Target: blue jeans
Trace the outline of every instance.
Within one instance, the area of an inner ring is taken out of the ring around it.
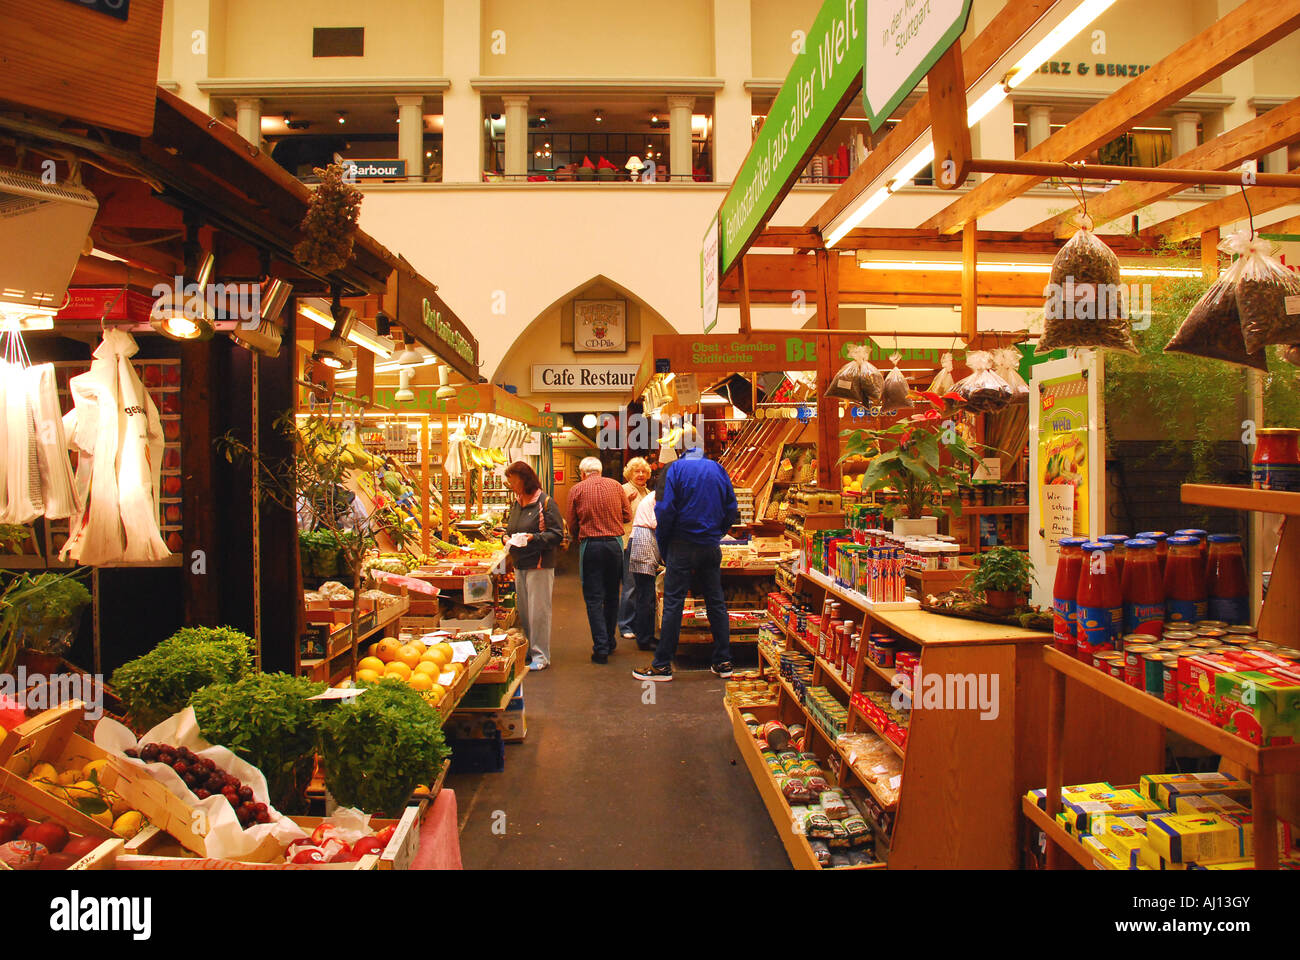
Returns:
[[[713,638],[712,662],[715,666],[730,662],[729,619],[726,609],[720,572],[721,554],[719,545],[702,545],[681,541],[674,541],[669,544],[665,561],[664,607],[659,640],[653,663],[656,668],[670,668],[678,646],[685,597],[694,584],[702,593]]]
[[[652,574],[635,573],[635,614],[633,623],[637,647],[648,648],[654,645],[654,621],[656,601],[656,576]]]
[[[618,617],[618,628],[620,635],[625,633],[634,632],[634,620],[636,613],[636,592],[639,587],[628,565],[628,559],[631,538],[629,535],[624,552],[624,574],[621,590],[621,598]]]
[[[618,537],[600,538],[594,537],[581,542],[581,580],[593,645],[593,652],[597,654],[611,654],[617,645],[617,620],[620,588],[624,569],[622,548]]]

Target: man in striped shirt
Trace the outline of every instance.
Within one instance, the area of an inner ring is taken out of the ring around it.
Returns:
[[[572,536],[579,541],[579,570],[593,643],[592,662],[605,665],[617,645],[617,624],[620,590],[624,575],[623,530],[633,517],[622,483],[602,476],[603,465],[597,457],[589,457],[582,460],[579,468],[583,478],[569,493],[567,523]]]

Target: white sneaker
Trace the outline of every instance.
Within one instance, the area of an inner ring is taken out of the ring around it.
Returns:
[[[550,666],[549,662],[536,658],[535,658],[529,666],[529,671],[539,671],[545,669]]]

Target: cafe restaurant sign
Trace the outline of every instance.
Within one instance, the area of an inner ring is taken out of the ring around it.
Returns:
[[[573,348],[575,352],[626,352],[626,300],[575,300],[574,305],[574,339]]]
[[[634,386],[639,366],[635,364],[532,364],[532,393],[575,392],[617,393],[631,391]]]

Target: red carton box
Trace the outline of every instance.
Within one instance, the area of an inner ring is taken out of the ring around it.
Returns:
[[[1216,681],[1219,676],[1240,671],[1247,664],[1218,654],[1206,654],[1180,659],[1178,666],[1178,681],[1179,705],[1184,711],[1222,727],[1229,711],[1216,692]]]
[[[1258,746],[1292,745],[1300,733],[1300,677],[1289,671],[1273,671],[1245,671],[1221,675],[1215,678],[1217,696],[1228,709],[1223,725],[1224,729]]]

